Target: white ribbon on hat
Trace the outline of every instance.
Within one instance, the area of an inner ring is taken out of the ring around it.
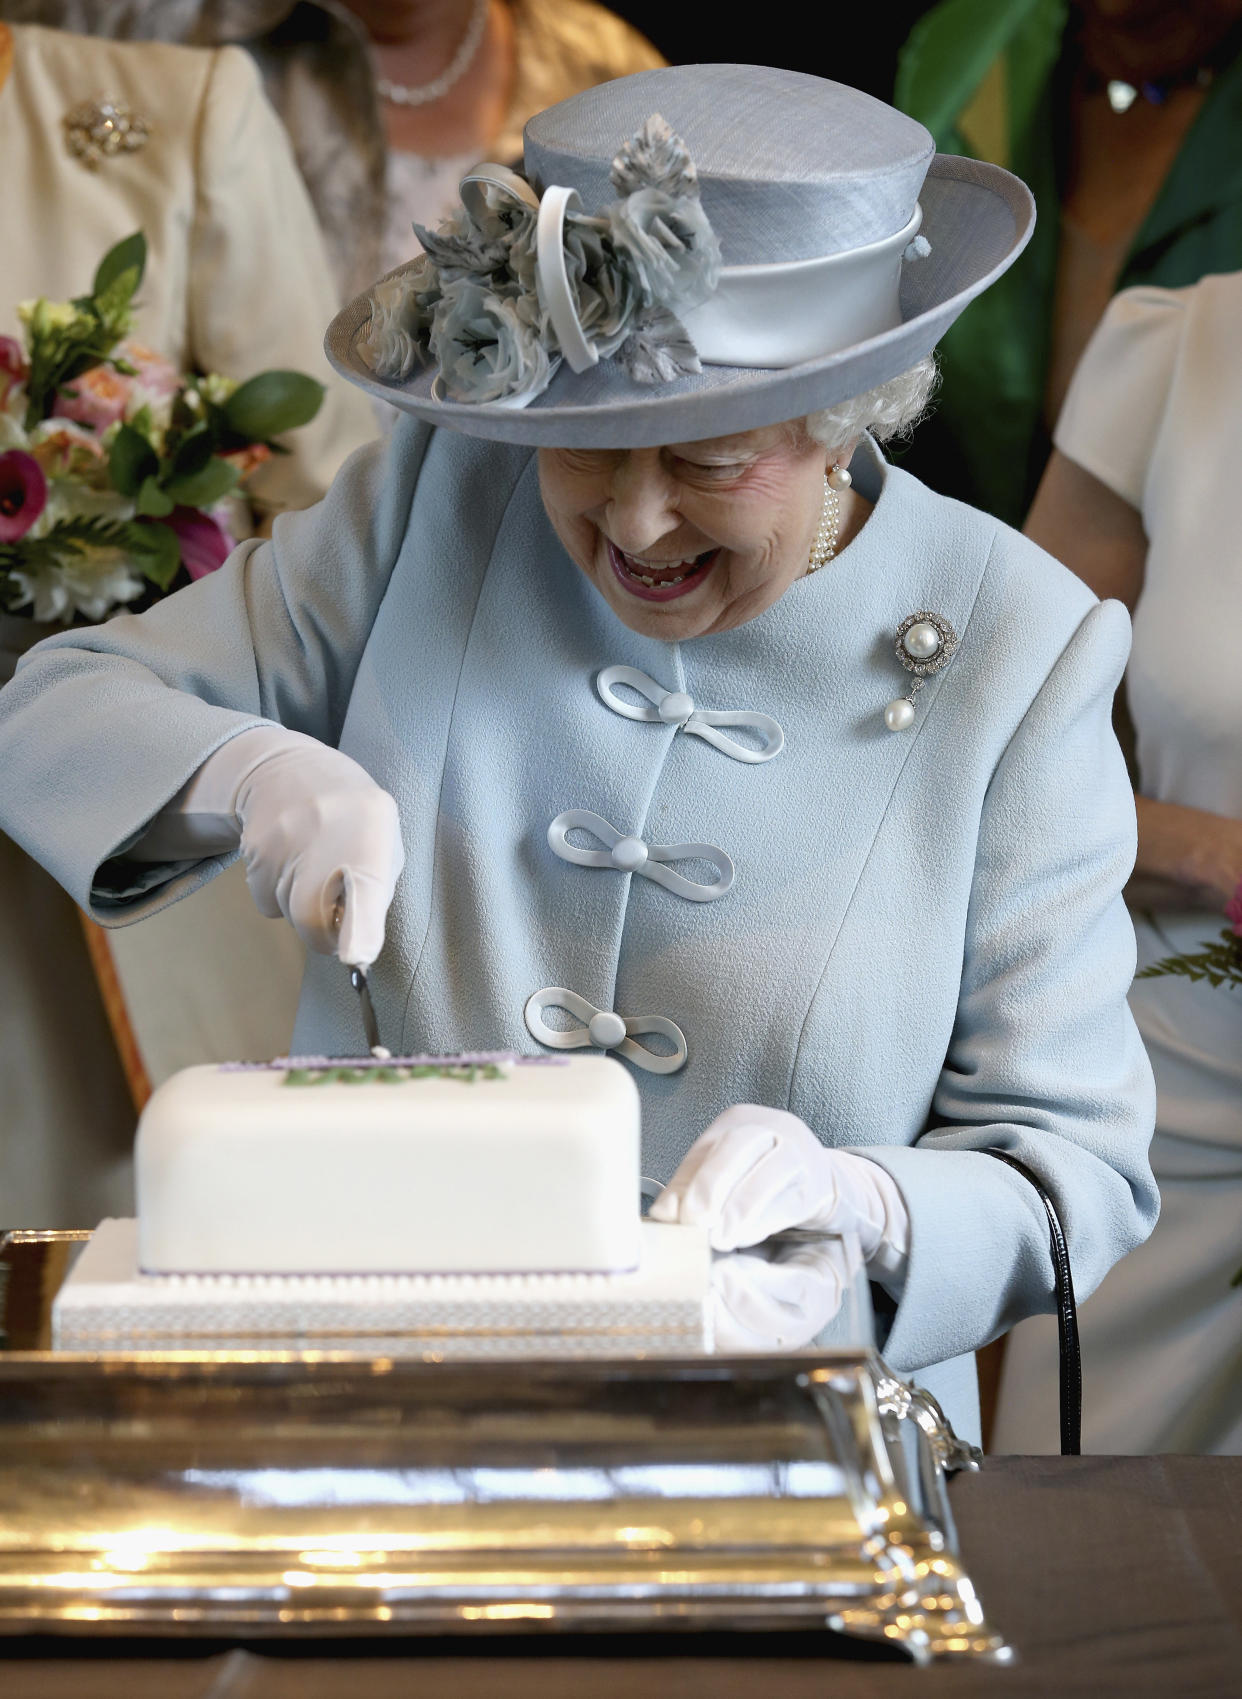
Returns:
[[[918,204],[906,227],[872,244],[821,257],[768,264],[721,267],[717,288],[701,305],[678,314],[703,364],[776,369],[793,366],[853,346],[900,324],[900,281],[903,261],[923,257],[930,249],[919,233],[923,209]],[[490,186],[502,189],[536,213],[536,271],[539,296],[567,364],[578,374],[598,364],[599,355],[581,328],[566,265],[563,236],[566,213],[580,198],[573,187],[549,185],[540,198],[526,181],[504,165],[488,162],[475,166],[461,181],[460,194],[467,207]]]
[[[717,288],[701,305],[678,314],[703,364],[766,368],[785,368],[852,346],[899,325],[902,261],[923,256],[929,249],[917,241],[923,213],[918,205],[906,227],[875,243],[823,257],[770,264],[721,267]],[[581,329],[565,262],[563,231],[566,212],[579,198],[574,188],[548,186],[539,204],[537,232],[537,273],[540,296],[568,365],[578,374],[597,364],[599,356]]]

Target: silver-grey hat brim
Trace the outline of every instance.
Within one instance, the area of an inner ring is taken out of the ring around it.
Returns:
[[[1034,199],[1024,183],[999,167],[960,156],[936,155],[920,195],[930,254],[905,265],[901,290],[902,323],[859,344],[792,367],[755,369],[712,365],[696,375],[648,388],[634,383],[616,361],[606,361],[580,375],[563,365],[546,390],[524,408],[439,401],[431,393],[435,372],[430,365],[403,383],[378,379],[357,351],[371,314],[368,295],[357,296],[332,321],[325,340],[326,355],[337,372],[372,395],[434,423],[480,437],[533,445],[593,448],[633,448],[697,440],[796,419],[862,393],[906,371],[929,353],[966,306],[1012,264],[1029,241],[1035,222]]]

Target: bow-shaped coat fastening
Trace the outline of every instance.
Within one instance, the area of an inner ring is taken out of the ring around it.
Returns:
[[[688,1049],[684,1034],[674,1022],[662,1016],[624,1017],[612,1011],[600,1010],[576,993],[564,987],[546,987],[532,994],[525,1005],[524,1016],[528,1030],[537,1041],[552,1048],[565,1049],[592,1047],[615,1051],[646,1071],[661,1074],[676,1073],[686,1064]],[[543,1019],[543,1010],[553,1007],[562,1008],[585,1024],[569,1031],[553,1029]],[[647,1033],[659,1034],[676,1045],[673,1054],[661,1055],[634,1041],[636,1036]]]
[[[595,681],[598,695],[611,710],[634,721],[670,724],[703,739],[729,757],[753,765],[776,757],[784,746],[784,733],[778,722],[769,715],[749,710],[711,710],[698,708],[686,692],[670,692],[637,668],[618,664],[602,670]],[[728,726],[747,727],[764,740],[761,748],[755,750],[718,730]],[[647,699],[651,706],[633,704],[616,695],[613,685],[624,684]]]
[[[560,859],[582,866],[613,869],[646,877],[689,901],[708,902],[727,894],[735,878],[734,863],[719,847],[703,843],[665,845],[649,844],[641,837],[624,835],[598,814],[584,810],[567,810],[556,817],[549,826],[547,834],[549,846]],[[715,865],[720,875],[713,884],[704,884],[674,871],[669,863],[702,859]],[[568,832],[575,828],[588,830],[606,846],[603,850],[582,849],[568,843]]]

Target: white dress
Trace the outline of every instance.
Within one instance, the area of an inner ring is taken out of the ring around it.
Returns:
[[[1238,446],[1242,439],[1242,272],[1176,291],[1135,287],[1115,299],[1078,368],[1055,434],[1056,446],[1141,512],[1149,545],[1144,586],[1135,614],[1126,692],[1136,731],[1140,792],[1145,796],[1242,820],[1242,672],[1237,641],[1242,628],[1242,546],[1238,525]],[[1229,1285],[1242,1260],[1242,991],[1166,977],[1136,981],[1129,1000],[1155,1069],[1159,1118],[1151,1155],[1162,1198],[1162,1216],[1150,1240],[1115,1267],[1080,1312],[1084,1365],[1083,1451],[1097,1453],[1242,1452],[1242,1290]],[[1001,1453],[1056,1450],[1056,1339],[1052,1317],[1022,1323],[1009,1340],[993,1449]],[[1216,938],[1224,919],[1202,912],[1135,915],[1139,966]]]

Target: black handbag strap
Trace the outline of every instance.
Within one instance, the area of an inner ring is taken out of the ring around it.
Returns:
[[[1060,1373],[1059,1396],[1061,1455],[1080,1455],[1081,1445],[1082,1374],[1078,1322],[1067,1242],[1055,1204],[1039,1178],[1026,1164],[1006,1151],[989,1147],[984,1153],[992,1155],[1022,1175],[1034,1188],[1043,1203],[1048,1219],[1057,1308]]]

